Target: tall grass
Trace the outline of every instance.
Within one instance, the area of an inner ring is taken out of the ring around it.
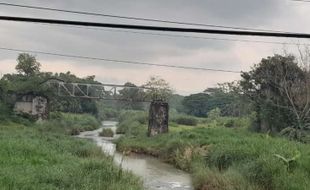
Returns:
[[[80,132],[93,130],[99,128],[100,124],[100,123],[94,116],[87,114],[73,114],[69,113],[53,112],[54,113],[50,113],[50,117],[48,121],[42,122],[40,126],[39,124],[39,129],[43,131],[47,131],[54,132],[62,133],[70,135],[78,135]]]
[[[25,189],[72,189],[76,190],[80,189],[123,190],[138,190],[142,189],[141,181],[128,172],[120,172],[119,168],[115,167],[111,158],[105,156],[100,149],[90,142],[61,134],[57,131],[37,130],[42,128],[42,126],[32,127],[27,127],[13,123],[0,124],[0,189],[10,189],[14,190]],[[72,116],[64,116],[72,118]]]
[[[216,125],[211,123],[211,127],[205,124],[205,126],[186,128],[182,130],[173,130],[177,127],[170,126],[170,133],[160,135],[150,138],[146,137],[144,131],[147,127],[140,122],[129,120],[125,120],[119,125],[133,125],[134,121],[140,125],[140,132],[134,137],[126,135],[118,140],[117,147],[119,150],[123,150],[144,153],[159,157],[181,169],[191,172],[193,175],[193,182],[196,189],[206,189],[210,190],[217,189],[241,189],[282,190],[303,190],[310,189],[310,145],[295,142],[284,139],[261,134],[253,133],[247,130],[248,120],[243,120],[237,119],[233,121],[238,125],[244,125],[244,127],[227,128],[219,125],[219,120]],[[292,162],[291,169],[288,170],[287,164],[276,155],[289,159],[294,157],[298,158]],[[295,156],[300,153],[300,157]]]

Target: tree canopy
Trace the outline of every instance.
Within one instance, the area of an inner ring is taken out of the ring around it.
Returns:
[[[168,82],[161,78],[157,76],[152,76],[143,86],[149,89],[146,91],[146,95],[151,98],[151,99],[156,101],[157,100],[168,101],[169,97],[172,95],[173,91],[171,87]]]
[[[33,75],[39,72],[40,70],[40,66],[41,66],[39,62],[37,62],[36,57],[32,55],[24,53],[21,54],[20,53],[17,59],[18,64],[16,65],[15,69],[21,74],[27,75],[28,76]]]
[[[254,103],[256,112],[258,113],[258,117],[257,124],[258,130],[267,130],[280,131],[287,127],[302,128],[308,125],[310,121],[309,115],[310,109],[310,88],[309,71],[301,67],[294,56],[290,55],[285,56],[279,55],[273,55],[275,56],[265,58],[250,71],[242,74],[241,86],[244,94],[248,96]]]

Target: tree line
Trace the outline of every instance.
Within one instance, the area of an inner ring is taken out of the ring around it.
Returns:
[[[215,88],[207,88],[203,93],[194,94],[184,97],[182,103],[184,107],[183,112],[200,117],[206,117],[211,110],[219,108],[222,116],[232,116],[236,117],[245,116],[251,113],[255,113],[256,118],[252,125],[254,130],[261,132],[269,132],[280,133],[291,138],[302,140],[309,133],[310,127],[310,64],[309,53],[300,53],[300,58],[290,54],[282,55],[275,55],[264,58],[249,71],[241,74],[241,80],[230,83],[221,84]]]
[[[61,73],[43,72],[41,70],[41,65],[33,55],[23,53],[18,55],[16,69],[17,73],[11,74],[5,74],[0,81],[0,112],[7,113],[13,111],[14,105],[18,97],[28,94],[43,96],[48,99],[48,107],[50,112],[60,111],[58,112],[85,113],[89,113],[98,116],[104,111],[109,112],[105,107],[117,110],[126,109],[143,110],[147,109],[147,105],[142,102],[146,99],[149,100],[166,100],[172,92],[171,88],[166,81],[158,77],[151,77],[143,86],[146,90],[131,87],[139,87],[131,82],[124,83],[124,88],[118,91],[117,97],[110,97],[112,98],[124,100],[125,101],[111,101],[71,98],[73,97],[58,96],[55,92],[56,90],[43,84],[50,79],[58,79],[67,83],[77,83],[102,84],[95,80],[95,75],[88,76],[84,78],[80,78],[69,71],[64,73],[60,72]]]
[[[138,86],[130,82],[125,83],[124,86],[129,86],[120,90],[117,98],[128,100],[126,101],[98,101],[87,99],[75,99],[68,97],[62,97],[56,96],[52,89],[40,84],[44,81],[50,78],[57,78],[69,83],[84,83],[101,84],[95,80],[95,75],[82,78],[78,77],[70,72],[62,73],[40,72],[41,64],[37,61],[35,56],[23,53],[18,56],[16,68],[17,74],[5,74],[0,81],[0,112],[5,113],[9,112],[13,109],[15,97],[21,94],[33,93],[35,95],[43,95],[48,97],[50,111],[55,111],[79,113],[90,113],[94,115],[107,114],[116,115],[118,111],[123,109],[144,110],[148,109],[148,105],[140,101],[147,97],[152,100],[161,100],[169,102],[171,110],[199,117],[206,117],[212,110],[216,109],[220,110],[221,116],[240,117],[255,113],[256,118],[253,122],[253,129],[262,132],[274,132],[284,134],[294,138],[300,139],[309,131],[310,121],[310,58],[309,53],[300,53],[299,58],[290,54],[280,55],[276,55],[264,58],[249,71],[241,73],[241,80],[228,83],[220,84],[214,88],[208,88],[200,93],[183,96],[175,94],[168,82],[158,77],[152,77],[142,86],[148,89],[144,90],[137,88],[131,88]]]

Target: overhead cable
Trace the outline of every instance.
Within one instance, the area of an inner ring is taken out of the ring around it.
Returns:
[[[0,20],[9,21],[20,22],[43,23],[50,24],[65,25],[82,26],[91,27],[110,28],[114,28],[132,30],[138,30],[159,31],[168,32],[189,33],[193,33],[214,34],[227,35],[250,36],[273,37],[299,38],[305,38],[310,39],[310,34],[306,33],[291,33],[269,32],[252,31],[236,30],[223,30],[213,29],[191,28],[169,27],[158,26],[140,25],[118,24],[107,23],[93,22],[80,21],[64,20],[49,19],[39,18],[19,17],[5,16],[0,16]]]
[[[192,70],[211,71],[218,72],[235,73],[239,74],[242,72],[240,71],[228,70],[222,69],[218,69],[199,67],[181,66],[177,65],[159,64],[144,62],[132,61],[126,60],[122,60],[106,58],[93,57],[80,55],[66,54],[50,52],[41,51],[29,50],[10,48],[4,47],[0,47],[0,50],[11,51],[15,52],[26,53],[41,54],[53,56],[64,57],[80,59],[93,60],[100,61],[113,62],[121,64],[130,64],[135,65],[150,66],[163,67],[181,69]]]
[[[0,5],[5,6],[17,7],[22,8],[32,9],[41,10],[52,11],[68,13],[83,15],[93,16],[97,16],[114,18],[131,20],[142,21],[147,21],[161,23],[175,24],[193,26],[211,27],[220,28],[230,29],[243,30],[267,31],[272,32],[280,32],[282,31],[271,30],[261,29],[257,29],[244,27],[228,26],[211,24],[199,23],[185,22],[179,21],[165,20],[149,18],[135,17],[129,16],[111,15],[113,14],[97,13],[84,11],[70,10],[54,8],[49,7],[37,6],[26,5],[9,3],[4,2],[0,2]]]

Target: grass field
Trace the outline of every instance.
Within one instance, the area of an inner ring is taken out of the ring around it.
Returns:
[[[138,190],[143,189],[141,181],[130,173],[124,172],[115,166],[111,158],[105,156],[100,149],[90,142],[86,140],[81,140],[71,136],[64,134],[68,130],[68,126],[63,130],[60,126],[51,127],[58,122],[54,121],[50,123],[38,124],[31,126],[26,126],[19,124],[6,122],[0,124],[0,189],[9,190],[38,190],[70,189],[79,190],[91,189],[112,190]],[[81,125],[75,128],[84,129]],[[86,122],[84,126],[90,126]],[[86,119],[82,121],[88,120],[90,116]],[[83,116],[76,116],[80,118]]]
[[[120,126],[128,126],[133,128],[129,132],[125,132],[126,135],[117,142],[117,148],[123,151],[141,153],[156,156],[174,165],[179,168],[192,173],[193,182],[196,189],[209,190],[271,190],[306,190],[310,189],[310,145],[303,144],[276,137],[271,137],[265,134],[259,134],[248,131],[244,126],[229,128],[222,127],[211,122],[211,125],[199,123],[197,127],[183,126],[173,123],[170,127],[170,133],[161,135],[151,138],[146,137],[146,125],[141,118],[137,119],[137,115],[127,117],[121,121]]]

